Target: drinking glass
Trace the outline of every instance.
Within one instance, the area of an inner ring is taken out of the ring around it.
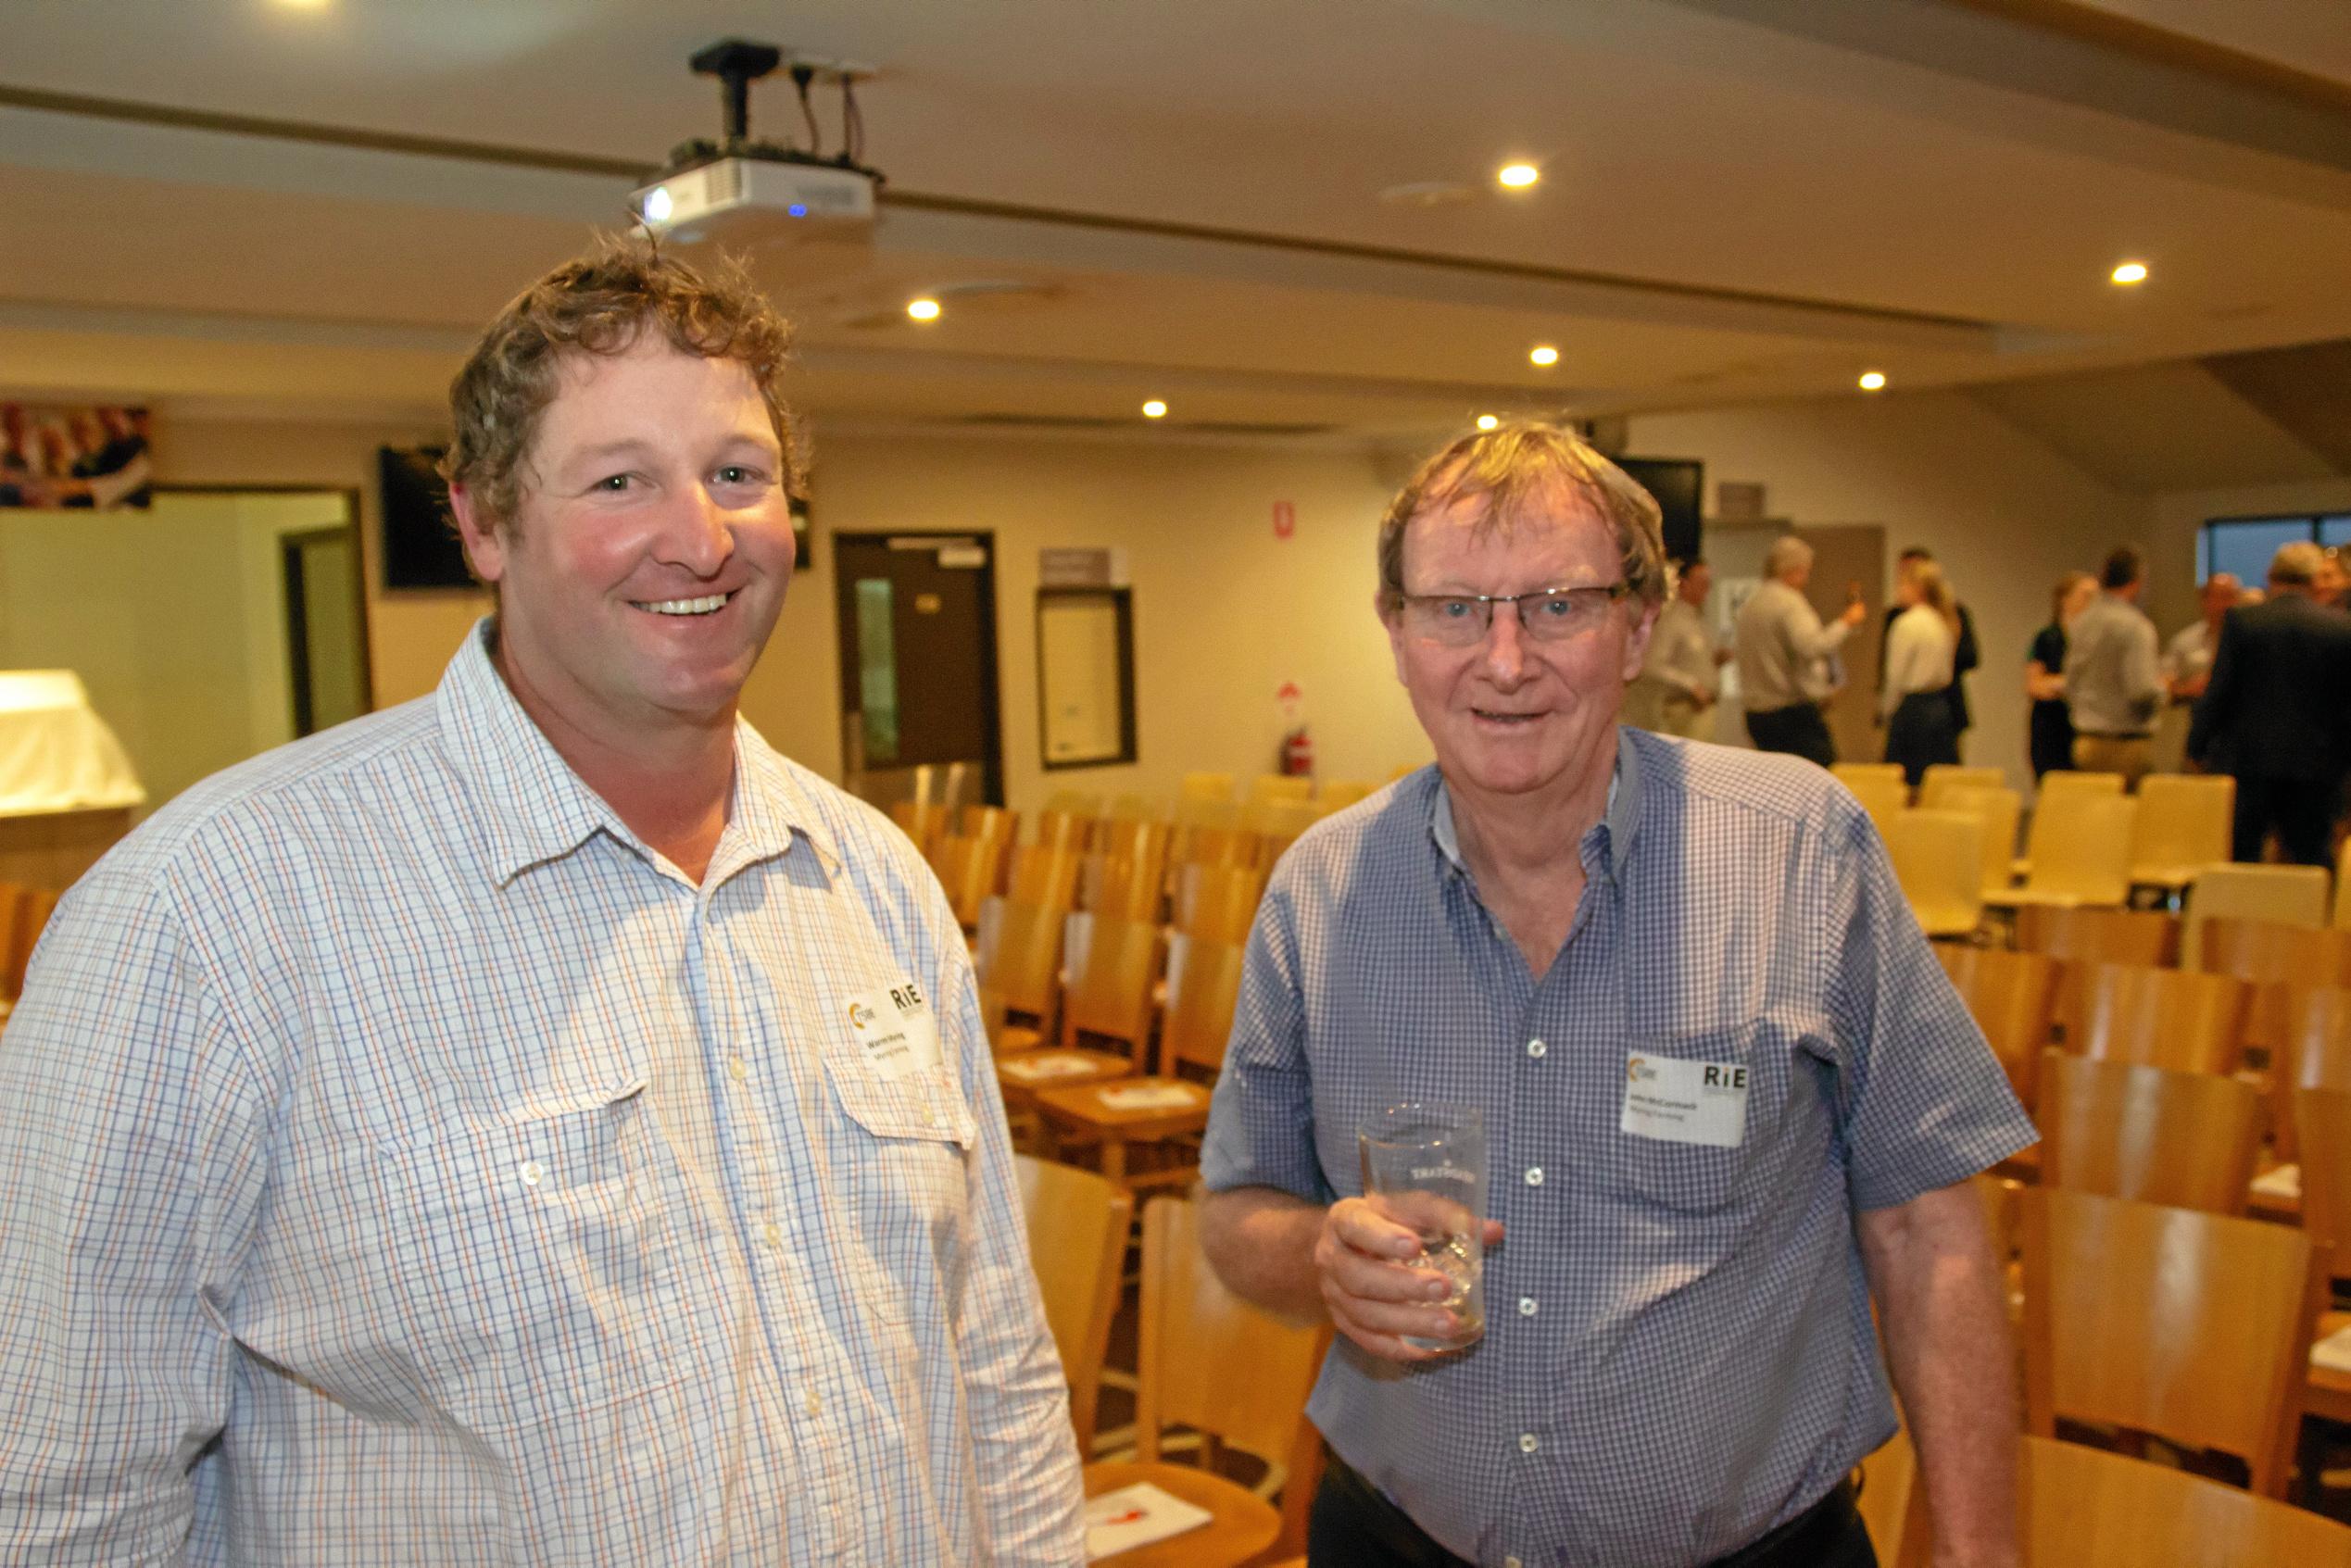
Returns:
[[[1487,1200],[1487,1150],[1481,1114],[1474,1108],[1415,1102],[1390,1107],[1366,1120],[1358,1130],[1364,1198],[1383,1216],[1417,1233],[1424,1248],[1418,1265],[1442,1274],[1454,1287],[1443,1304],[1461,1325],[1450,1338],[1404,1336],[1407,1345],[1438,1351],[1463,1348],[1481,1338],[1485,1324],[1482,1298],[1482,1237]]]

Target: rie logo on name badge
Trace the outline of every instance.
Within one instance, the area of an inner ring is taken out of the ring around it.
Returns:
[[[1628,1056],[1620,1133],[1659,1140],[1719,1148],[1736,1148],[1743,1142],[1750,1070],[1742,1064],[1701,1062],[1635,1052]]]
[[[891,1082],[938,1069],[941,1061],[935,1020],[921,990],[911,979],[849,998],[846,1013],[853,1035],[876,1075]]]

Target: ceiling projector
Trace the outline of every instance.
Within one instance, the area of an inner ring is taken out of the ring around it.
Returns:
[[[669,163],[653,181],[631,193],[631,207],[653,234],[685,243],[752,244],[797,237],[838,239],[860,237],[870,232],[884,175],[859,160],[863,136],[852,83],[864,71],[849,65],[795,59],[789,68],[814,143],[818,135],[808,92],[816,81],[838,85],[842,95],[843,151],[828,158],[818,151],[749,139],[748,104],[749,83],[773,72],[784,59],[778,47],[730,39],[698,51],[690,61],[695,71],[722,79],[725,137],[721,141],[692,140],[673,151]]]

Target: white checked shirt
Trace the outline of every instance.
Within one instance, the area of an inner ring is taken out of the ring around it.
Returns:
[[[572,773],[512,700],[475,634],[434,696],[256,759],[190,790],[69,893],[44,940],[0,1060],[0,1562],[287,1565],[1074,1564],[1083,1561],[1077,1468],[1061,1372],[1039,1307],[967,959],[942,894],[902,835],[739,727],[732,816],[699,888],[643,844]],[[909,980],[937,1006],[939,1065],[891,1077],[850,1030],[849,1000]]]
[[[1490,1568],[1693,1568],[1741,1549],[1813,1504],[1895,1428],[1854,1230],[1854,1210],[1892,1207],[1993,1164],[2037,1137],[1910,913],[1867,813],[1826,771],[1795,759],[1683,742],[1622,728],[1611,806],[1578,847],[1588,880],[1567,942],[1540,983],[1484,905],[1458,848],[1439,771],[1429,767],[1310,830],[1278,864],[1252,933],[1232,1038],[1213,1106],[1201,1174],[1212,1191],[1261,1185],[1320,1203],[1361,1193],[1356,1128],[1380,1107],[1414,1100],[1478,1108],[1489,1137],[1490,1212],[1507,1233],[1484,1261],[1485,1337],[1468,1351],[1409,1369],[1376,1361],[1342,1337],[1326,1362],[1309,1413],[1338,1452],[1452,1553]],[[1747,1069],[1743,1135],[1735,1148],[1667,1141],[1622,1131],[1631,1054]]]

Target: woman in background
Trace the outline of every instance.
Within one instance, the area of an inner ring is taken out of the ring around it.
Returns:
[[[1955,603],[1939,564],[1920,559],[1896,580],[1895,598],[1904,608],[1888,632],[1882,699],[1887,723],[1885,760],[1902,765],[1908,784],[1917,788],[1927,766],[1958,762],[1957,732],[1948,693],[1961,629]]]
[[[2062,675],[2067,648],[2067,628],[2097,595],[2096,580],[2086,572],[2066,572],[2053,590],[2053,621],[2033,637],[2026,668],[2025,691],[2031,703],[2029,719],[2029,747],[2030,763],[2036,785],[2046,771],[2071,768],[2072,730]]]

